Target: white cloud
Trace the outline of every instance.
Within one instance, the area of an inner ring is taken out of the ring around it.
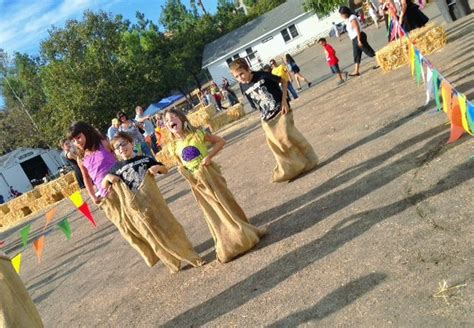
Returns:
[[[47,37],[47,32],[53,25],[58,26],[62,26],[66,20],[81,17],[84,10],[89,9],[93,10],[109,8],[114,3],[118,1],[96,0],[58,0],[54,1],[50,0],[45,1],[25,0],[21,0],[7,5],[5,1],[0,2],[0,47],[11,53],[14,51],[25,52],[34,52],[38,51],[40,41]]]

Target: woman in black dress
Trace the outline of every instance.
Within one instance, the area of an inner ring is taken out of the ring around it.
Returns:
[[[401,0],[401,4],[402,6],[399,21],[404,31],[408,33],[412,30],[417,28],[422,27],[430,20],[419,8],[419,6],[414,3],[413,4],[413,0]]]

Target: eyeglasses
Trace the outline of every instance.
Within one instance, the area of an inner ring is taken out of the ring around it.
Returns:
[[[118,150],[122,147],[125,147],[128,143],[128,141],[122,141],[122,142],[115,146],[114,145],[114,150]]]

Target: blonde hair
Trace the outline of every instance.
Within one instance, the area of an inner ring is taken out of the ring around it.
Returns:
[[[163,115],[165,118],[167,114],[173,114],[177,116],[180,120],[182,123],[183,129],[186,133],[187,134],[196,132],[197,130],[190,122],[187,117],[181,110],[172,108],[171,109],[167,109],[164,113]],[[172,133],[171,132],[171,137],[174,141],[177,137]]]

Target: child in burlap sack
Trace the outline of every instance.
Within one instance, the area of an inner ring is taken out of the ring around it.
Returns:
[[[295,126],[292,111],[288,103],[288,82],[280,77],[264,71],[251,71],[249,66],[245,59],[241,58],[231,63],[229,66],[233,75],[240,84],[241,91],[248,99],[252,107],[257,107],[261,113],[262,126],[265,133],[268,145],[276,160],[277,164],[273,171],[272,182],[279,182],[292,180],[302,174],[315,168],[318,162],[318,158],[311,146]]]
[[[173,142],[170,147],[178,163],[180,173],[188,180],[195,198],[204,213],[205,218],[215,243],[217,259],[223,263],[227,262],[253,248],[259,241],[264,231],[250,224],[245,214],[228,188],[225,180],[221,173],[220,169],[211,159],[222,149],[225,143],[224,139],[193,127],[183,113],[177,110],[171,109],[165,112],[165,124],[172,134]],[[213,144],[212,150],[208,150],[208,143]]]

